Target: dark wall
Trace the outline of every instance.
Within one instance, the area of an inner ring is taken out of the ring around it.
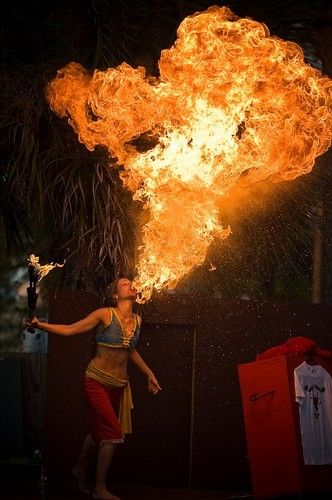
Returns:
[[[238,364],[255,360],[256,354],[276,345],[293,336],[304,336],[315,340],[319,347],[332,350],[332,306],[324,305],[256,302],[246,301],[229,301],[164,294],[142,307],[143,325],[138,349],[155,373],[162,386],[162,392],[155,397],[148,393],[144,376],[131,366],[129,372],[134,400],[133,421],[133,434],[118,448],[113,464],[113,471],[118,483],[201,488],[250,489],[250,477],[240,391],[237,369]],[[89,428],[81,386],[81,381],[86,365],[94,353],[94,339],[93,332],[70,338],[49,335],[47,394],[45,414],[45,456],[50,475],[66,477],[75,463],[83,437]],[[86,295],[65,292],[52,299],[50,306],[50,321],[68,323],[78,319],[99,306],[97,299]]]
[[[0,405],[1,409],[0,414],[0,459],[5,460],[12,454],[18,456],[23,453],[24,445],[24,439],[22,401],[22,367],[20,359],[10,359],[0,358]],[[15,393],[13,396],[12,388],[15,387]]]

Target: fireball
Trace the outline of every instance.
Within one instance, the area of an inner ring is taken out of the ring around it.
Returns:
[[[161,53],[158,77],[148,77],[143,67],[133,68],[124,62],[117,67],[91,73],[80,65],[74,62],[59,70],[56,77],[46,87],[47,98],[52,110],[60,116],[66,117],[80,140],[90,151],[99,145],[104,146],[123,168],[120,175],[124,186],[148,213],[148,222],[140,229],[142,242],[136,267],[135,284],[142,302],[149,299],[153,291],[173,286],[192,269],[203,262],[208,248],[214,238],[226,238],[232,230],[223,224],[223,217],[218,208],[219,200],[235,188],[245,189],[258,182],[290,181],[311,171],[316,158],[329,148],[332,138],[332,80],[305,63],[302,50],[298,45],[270,35],[266,26],[251,19],[238,17],[229,8],[215,6],[185,18],[179,27],[174,45]],[[144,151],[136,146],[139,141],[145,145]]]

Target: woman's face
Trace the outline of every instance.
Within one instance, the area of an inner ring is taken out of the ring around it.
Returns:
[[[118,300],[129,299],[135,299],[137,294],[136,290],[133,286],[132,282],[128,279],[126,278],[122,278],[118,281],[117,290]]]

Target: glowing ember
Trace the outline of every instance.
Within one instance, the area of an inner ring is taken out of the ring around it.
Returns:
[[[47,97],[52,109],[69,122],[88,149],[92,150],[98,145],[104,145],[123,167],[122,179],[124,184],[150,213],[150,220],[143,228],[142,243],[135,282],[143,301],[151,296],[152,290],[172,286],[193,268],[203,262],[209,245],[215,236],[225,238],[230,233],[219,223],[218,200],[241,182],[241,188],[260,181],[290,180],[311,170],[316,157],[326,151],[331,144],[332,132],[330,116],[332,105],[332,81],[317,70],[305,64],[302,51],[296,44],[269,36],[266,26],[249,19],[238,18],[228,8],[215,6],[187,18],[180,25],[174,46],[162,52],[159,64],[160,78],[146,77],[143,68],[134,69],[124,63],[116,68],[89,73],[77,63],[71,63],[59,71],[57,77],[47,86]],[[144,152],[137,150],[138,139],[146,145]]]
[[[34,267],[35,271],[38,276],[38,281],[39,281],[45,276],[53,269],[57,267],[61,267],[60,268],[64,266],[64,264],[53,263],[53,262],[48,264],[42,265],[39,262],[39,257],[34,255],[32,253],[28,259],[28,265]]]

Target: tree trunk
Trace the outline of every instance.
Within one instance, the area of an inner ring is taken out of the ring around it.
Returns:
[[[324,303],[332,304],[332,194],[331,190],[332,180],[332,148],[330,148],[326,156],[326,167],[325,172],[326,174],[324,194],[324,209],[322,225],[323,236],[322,241],[322,281],[321,302]]]

